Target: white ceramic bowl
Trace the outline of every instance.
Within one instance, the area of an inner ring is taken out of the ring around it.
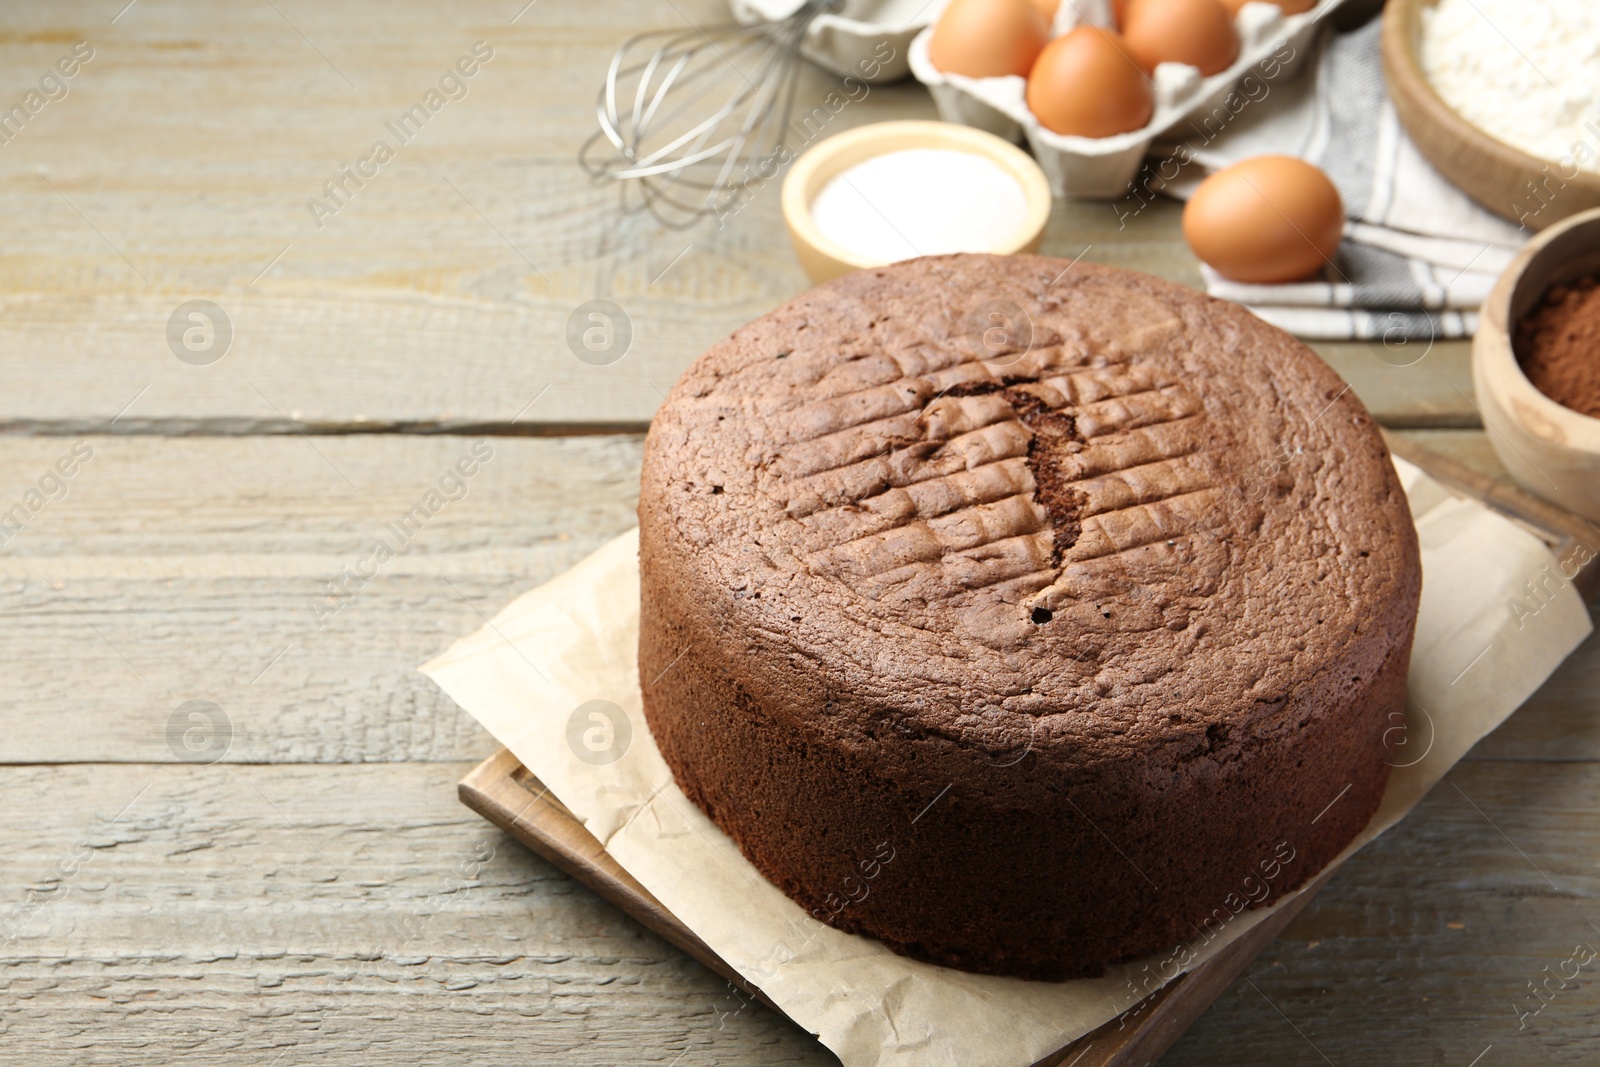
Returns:
[[[1000,239],[989,251],[1006,255],[1038,249],[1053,204],[1048,183],[1038,164],[1017,146],[978,129],[943,122],[907,120],[868,124],[815,143],[795,160],[784,179],[781,197],[782,210],[795,252],[810,279],[818,283],[855,270],[884,266],[886,262],[866,258],[830,240],[813,222],[810,205],[829,180],[851,167],[877,155],[911,149],[941,149],[971,152],[991,160],[1016,179],[1023,189],[1027,207],[1025,221],[1015,233]]]

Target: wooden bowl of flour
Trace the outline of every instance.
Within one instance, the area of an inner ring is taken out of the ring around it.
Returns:
[[[1388,89],[1401,123],[1423,156],[1445,177],[1490,211],[1539,231],[1578,212],[1600,206],[1600,174],[1560,161],[1543,160],[1500,140],[1466,120],[1444,101],[1426,77],[1420,57],[1424,10],[1433,7],[1438,0],[1389,0],[1384,9],[1381,50]],[[1588,147],[1600,159],[1599,136]]]

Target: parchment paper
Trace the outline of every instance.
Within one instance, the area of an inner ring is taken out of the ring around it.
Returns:
[[[1272,908],[1242,911],[1211,940],[1111,968],[1104,978],[1052,984],[974,975],[904,959],[872,940],[839,932],[812,919],[760,875],[726,836],[679,791],[645,727],[636,666],[638,623],[637,537],[637,530],[617,538],[564,574],[516,599],[488,624],[422,668],[574,812],[614,858],[717,953],[850,1066],[1023,1067],[1118,1015],[1176,974],[1209,957],[1271,913]],[[1510,610],[1527,580],[1540,578],[1553,557],[1539,539],[1477,502],[1455,496],[1408,463],[1396,459],[1420,536],[1424,581],[1409,682],[1408,721],[1386,794],[1375,819],[1335,864],[1397,822],[1479,740],[1521,704],[1592,629],[1588,612],[1569,584],[1531,614]]]

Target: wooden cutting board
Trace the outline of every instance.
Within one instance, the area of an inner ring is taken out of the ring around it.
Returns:
[[[509,751],[504,748],[472,770],[458,785],[461,801],[641,923],[774,1011],[783,1013],[714,952],[617,863],[571,813]],[[1291,922],[1335,872],[1330,867],[1299,894],[1214,957],[1155,992],[1137,1008],[1043,1058],[1033,1067],[1139,1067],[1155,1062],[1243,970]],[[1594,526],[1503,481],[1488,477],[1393,435],[1386,435],[1393,453],[1418,465],[1449,489],[1477,499],[1515,521],[1549,544],[1557,559],[1569,559],[1579,543],[1599,547],[1600,537]],[[1573,582],[1588,603],[1600,592],[1600,559],[1590,559]]]

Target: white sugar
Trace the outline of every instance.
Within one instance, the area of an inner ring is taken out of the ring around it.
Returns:
[[[1000,166],[982,155],[949,149],[909,149],[879,155],[845,170],[827,183],[809,206],[814,223],[828,239],[857,255],[885,263],[926,255],[999,251],[1018,236],[1027,218],[1027,201],[1021,184]]]

